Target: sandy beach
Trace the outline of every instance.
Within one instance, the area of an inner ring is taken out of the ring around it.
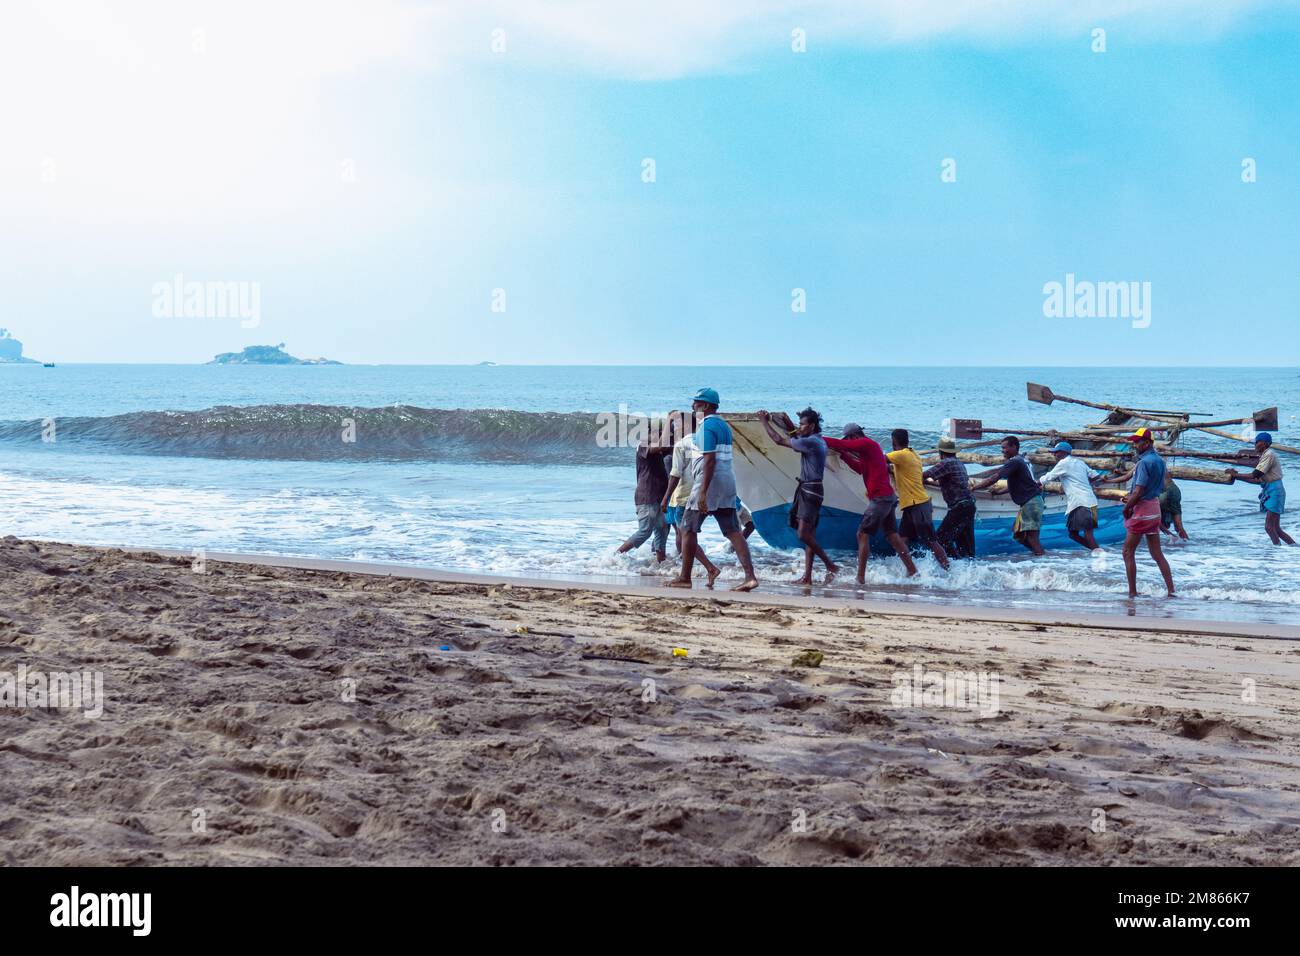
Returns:
[[[1300,864],[1300,642],[1160,625],[961,620],[960,611],[881,613],[880,607],[763,596],[732,602],[724,592],[677,595],[410,579],[213,561],[196,574],[190,558],[5,539],[0,545],[4,600],[0,616],[0,672],[102,672],[103,714],[8,704],[0,708],[0,856],[7,865],[252,864],[1093,864]],[[981,675],[979,700],[908,699],[932,675]],[[820,667],[792,664],[807,649],[821,652]]]

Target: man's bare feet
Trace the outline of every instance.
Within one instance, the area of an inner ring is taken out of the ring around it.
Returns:
[[[813,582],[812,581],[811,576],[805,576],[796,580],[794,583],[798,585],[811,586]]]
[[[855,581],[855,586],[858,588],[865,588],[866,583],[864,578],[858,577]]]
[[[707,573],[707,582],[706,587],[712,590],[717,579],[721,574],[721,569],[715,567],[713,570]]]
[[[756,578],[751,577],[730,589],[737,592],[748,592],[753,590],[758,587],[759,583]]]
[[[692,582],[688,580],[684,580],[677,578],[664,582],[665,587],[692,589]]]
[[[826,581],[828,582],[834,578],[839,573],[841,569],[839,565],[832,563],[826,568]]]

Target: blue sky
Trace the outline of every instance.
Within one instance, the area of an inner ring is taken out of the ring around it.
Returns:
[[[196,361],[249,344],[286,341],[292,353],[353,361],[683,364],[1294,364],[1300,312],[1300,82],[1300,13],[1294,3],[1103,2],[995,4],[996,15],[952,3],[737,2],[656,4],[519,3],[323,3],[266,17],[254,3],[139,5],[131,30],[86,7],[69,21],[34,12],[0,44],[0,79],[26,90],[21,103],[0,105],[14,147],[0,156],[0,198],[11,211],[0,241],[0,318],[35,356],[63,361]],[[180,272],[187,280],[258,282],[261,324],[248,330],[234,317],[160,317],[151,312],[151,288]],[[1151,326],[1139,329],[1125,318],[1044,318],[1044,283],[1078,279],[1151,283]],[[790,50],[792,28],[807,30],[807,53]],[[807,312],[791,312],[793,288],[806,289]],[[1241,161],[1255,159],[1258,181],[1242,183]],[[945,158],[956,160],[957,182],[940,181]],[[1092,28],[1106,29],[1106,52],[1093,52]],[[643,159],[654,159],[656,182],[642,182]],[[505,312],[492,311],[493,290],[505,289]],[[491,52],[494,28],[507,49]]]

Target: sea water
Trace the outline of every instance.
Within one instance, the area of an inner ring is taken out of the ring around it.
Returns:
[[[725,411],[819,409],[830,433],[851,420],[885,443],[892,427],[911,428],[916,448],[932,445],[945,418],[980,418],[991,428],[1066,429],[1101,419],[1103,412],[1059,402],[1050,407],[1026,401],[1025,382],[1036,381],[1078,398],[1205,412],[1220,419],[1276,404],[1281,408],[1277,440],[1297,444],[1300,374],[1296,369],[599,367],[443,366],[180,366],[64,365],[57,368],[0,365],[0,528],[4,534],[100,545],[149,546],[396,562],[462,571],[618,582],[653,582],[671,571],[656,566],[647,548],[620,557],[613,551],[635,527],[632,450],[596,446],[596,414],[621,408],[651,415],[684,408],[701,385],[719,389]],[[1274,548],[1265,536],[1254,485],[1219,486],[1183,481],[1184,522],[1192,540],[1166,545],[1180,595],[1166,601],[1157,570],[1144,551],[1139,554],[1140,615],[1292,623],[1300,600],[1300,549]],[[919,559],[920,576],[905,582],[897,560],[872,558],[866,596],[896,600],[1093,612],[1127,612],[1125,576],[1117,547],[1099,560],[1074,547],[1036,560],[1027,554],[958,562],[946,573],[927,555]],[[766,588],[789,590],[802,554],[771,549],[753,537],[754,561]],[[723,583],[740,577],[721,537],[711,528],[701,542],[726,569]],[[1282,455],[1288,478],[1300,489],[1300,460]],[[1191,447],[1229,447],[1213,439],[1188,438]],[[842,586],[816,593],[849,595]],[[1288,515],[1282,526],[1300,534]]]

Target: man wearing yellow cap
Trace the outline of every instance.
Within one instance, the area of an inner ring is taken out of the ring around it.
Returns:
[[[1123,551],[1130,599],[1137,597],[1136,549],[1140,541],[1145,538],[1149,552],[1160,570],[1170,597],[1174,596],[1175,590],[1171,569],[1162,552],[1160,540],[1160,509],[1159,496],[1164,484],[1166,469],[1164,461],[1154,449],[1154,442],[1151,430],[1143,426],[1126,438],[1134,447],[1138,455],[1128,495],[1125,499],[1123,514],[1127,533]]]

